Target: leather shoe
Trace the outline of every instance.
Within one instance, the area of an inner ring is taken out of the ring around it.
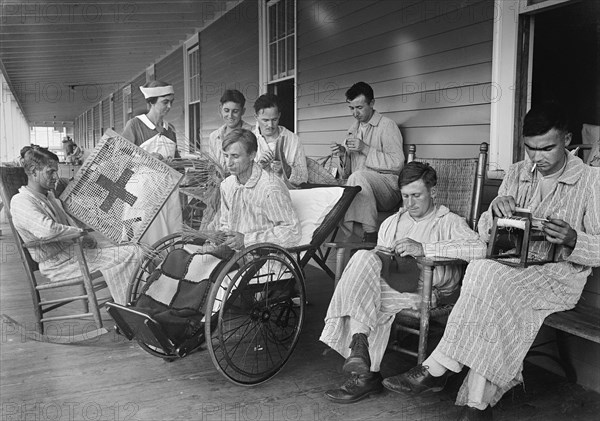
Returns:
[[[444,388],[448,378],[451,373],[448,369],[441,377],[435,377],[430,374],[427,366],[418,365],[410,370],[402,374],[384,379],[383,384],[385,388],[394,392],[401,393],[408,393],[417,394],[428,391],[439,392]]]
[[[485,410],[480,410],[476,408],[465,406],[462,408],[457,421],[484,421],[493,420],[493,415],[492,408],[488,405]]]
[[[378,394],[383,391],[382,378],[381,374],[378,372],[368,372],[370,373],[360,375],[356,374],[352,374],[351,378],[346,381],[340,388],[328,390],[325,394],[325,397],[331,401],[344,404],[349,403],[353,403],[371,395]]]
[[[347,373],[366,374],[370,372],[371,362],[368,349],[369,345],[367,336],[363,333],[357,333],[352,336],[352,340],[350,346],[352,350],[350,356],[345,361],[342,370]]]

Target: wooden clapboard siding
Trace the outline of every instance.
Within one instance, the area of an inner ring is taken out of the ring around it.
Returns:
[[[218,113],[219,100],[225,89],[238,89],[246,98],[246,114],[244,119],[250,123],[254,121],[252,117],[253,113],[252,109],[254,101],[259,96],[258,21],[258,5],[256,1],[249,0],[240,4],[199,34],[201,93],[201,148],[206,151],[209,134],[224,123]]]
[[[346,107],[344,93],[355,82],[363,80],[373,85],[376,99],[375,108],[394,120],[400,127],[406,144],[417,144],[421,152],[434,156],[476,156],[478,143],[489,141],[490,101],[499,94],[491,85],[491,70],[493,23],[493,3],[487,0],[458,2],[350,2],[325,6],[317,2],[303,2],[298,11],[298,131],[309,156],[327,155],[329,142],[343,139],[349,126],[353,121]]]
[[[177,137],[178,148],[181,151],[187,150],[188,137],[185,131],[185,109],[184,86],[183,57],[183,46],[181,46],[155,64],[155,76],[157,80],[161,80],[172,84],[175,92],[175,98],[170,111],[166,118],[167,121],[174,126]]]

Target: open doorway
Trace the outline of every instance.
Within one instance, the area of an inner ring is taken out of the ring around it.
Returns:
[[[531,61],[529,70],[530,78],[530,97],[532,106],[545,101],[559,101],[570,111],[574,144],[582,143],[581,131],[583,123],[600,125],[600,70],[598,66],[600,59],[599,29],[600,21],[600,1],[592,0],[584,0],[577,2],[570,2],[559,7],[539,12],[532,16],[533,23],[530,27],[533,41],[530,45],[533,50],[530,55]],[[516,159],[521,160],[524,155],[521,142],[517,142]],[[521,105],[522,117],[527,110],[523,103]]]

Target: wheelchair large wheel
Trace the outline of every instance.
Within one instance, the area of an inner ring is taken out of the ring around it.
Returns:
[[[168,253],[178,248],[183,248],[190,241],[184,241],[181,233],[175,233],[162,238],[152,245],[149,250],[145,250],[142,261],[128,286],[127,295],[127,303],[134,305],[139,297],[143,290],[149,277],[164,259]]]
[[[235,254],[220,272],[211,289],[206,309],[212,309],[213,315],[205,324],[206,343],[215,367],[229,380],[240,385],[254,385],[264,382],[280,371],[291,355],[298,341],[304,319],[305,303],[305,290],[303,273],[294,258],[280,246],[264,243],[255,245]],[[213,332],[215,320],[217,325]]]
[[[169,252],[179,248],[183,248],[187,244],[193,244],[189,238],[184,238],[181,233],[175,233],[162,238],[151,246],[150,249],[145,251],[143,259],[131,281],[128,287],[127,294],[127,302],[131,305],[135,305],[140,295],[144,290],[149,277],[165,258]],[[172,361],[179,358],[177,355],[165,352],[160,348],[153,346],[138,339],[138,343],[143,350],[155,356],[162,358],[167,361]]]

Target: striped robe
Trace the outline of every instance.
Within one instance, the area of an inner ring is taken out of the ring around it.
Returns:
[[[240,184],[235,175],[228,176],[221,184],[221,211],[219,229],[223,231],[233,231],[243,233],[245,246],[263,242],[270,242],[285,247],[291,247],[297,245],[301,238],[300,225],[297,215],[292,206],[290,195],[288,190],[281,179],[262,169],[257,164],[253,163],[252,175],[245,184]]]
[[[388,341],[391,327],[395,314],[404,308],[417,308],[421,300],[420,293],[401,293],[391,288],[380,276],[382,264],[375,252],[362,250],[355,253],[344,271],[335,291],[329,306],[320,340],[335,350],[346,359],[350,354],[349,346],[353,335],[350,319],[357,321],[368,327],[369,352],[371,361],[371,371],[378,372]],[[390,248],[396,239],[410,238],[423,244],[426,257],[448,257],[468,260],[485,257],[486,246],[476,233],[469,228],[465,220],[459,216],[450,212],[445,206],[439,206],[428,229],[427,239],[416,234],[416,224],[404,208],[384,221],[379,232],[378,244]],[[454,266],[434,268],[434,299],[448,296],[455,292],[462,275],[462,268]],[[419,283],[421,288],[422,278]]]
[[[544,320],[549,314],[573,308],[578,301],[592,267],[600,265],[600,170],[585,165],[579,158],[569,155],[565,169],[553,191],[541,201],[535,195],[537,180],[531,172],[531,161],[522,161],[511,166],[499,190],[498,196],[514,196],[517,206],[531,209],[533,215],[542,218],[549,217],[565,220],[577,233],[576,248],[559,247],[559,262],[522,268],[510,267],[491,260],[479,260],[468,265],[460,297],[451,314],[443,337],[431,357],[454,371],[463,363],[495,385],[496,392],[486,403],[495,404],[508,389],[522,381],[522,363]],[[488,236],[492,221],[491,209],[482,215],[478,231]],[[466,380],[457,397],[457,405],[466,405],[468,388]],[[545,242],[530,243],[530,251],[538,252],[546,246]]]
[[[49,239],[62,235],[75,234],[81,231],[67,215],[58,199],[50,191],[46,198],[26,187],[22,187],[16,195],[11,199],[11,210],[14,224],[24,242]],[[108,286],[112,297],[118,304],[125,304],[127,287],[139,263],[140,250],[134,245],[113,246],[105,238],[97,237],[98,244],[96,248],[83,250],[90,272],[101,271]],[[29,248],[33,259],[39,263],[40,272],[51,280],[63,280],[82,276],[79,266],[75,256],[72,242],[54,242]]]

